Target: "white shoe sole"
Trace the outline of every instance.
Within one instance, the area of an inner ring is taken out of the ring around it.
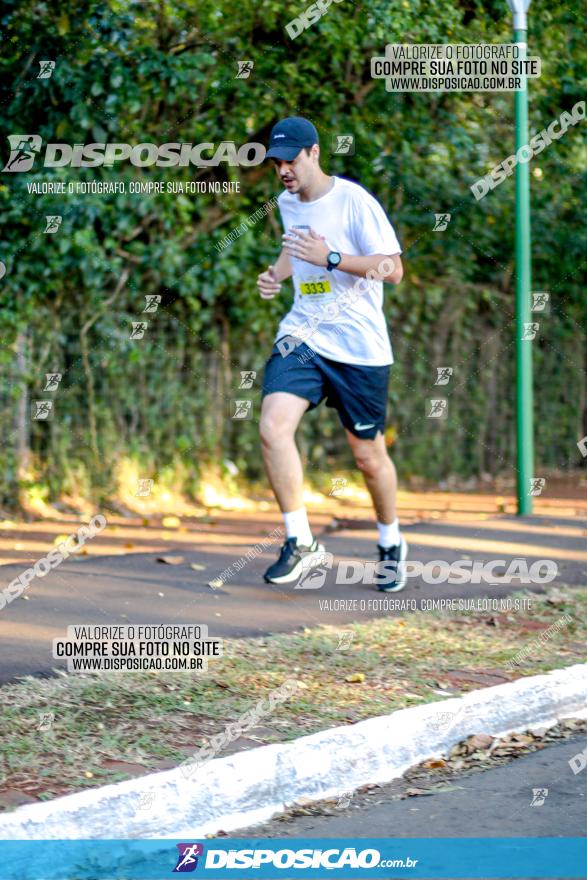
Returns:
[[[267,582],[275,584],[280,584],[291,583],[299,579],[302,573],[323,563],[323,555],[325,551],[325,546],[319,543],[316,550],[304,554],[293,569],[287,574],[274,578],[270,578]]]
[[[387,587],[383,586],[378,588],[378,591],[388,593],[401,591],[405,587],[407,580],[407,576],[405,562],[407,557],[408,545],[404,538],[401,536],[400,545],[400,557],[397,569],[397,578],[395,584]]]

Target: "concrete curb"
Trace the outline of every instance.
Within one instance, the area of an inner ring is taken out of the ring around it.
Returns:
[[[474,733],[500,734],[525,728],[549,725],[564,717],[587,717],[587,663],[472,692],[464,696],[402,710],[349,726],[334,728],[284,744],[265,746],[210,761],[187,779],[179,768],[56,799],[52,802],[22,807],[0,818],[0,837],[4,839],[195,838],[264,821],[300,799],[318,800],[335,796],[368,783],[384,784],[402,775],[409,767],[445,752],[458,741]],[[139,802],[143,793],[154,792],[152,809],[140,809]],[[454,713],[451,728],[439,730],[440,713]]]

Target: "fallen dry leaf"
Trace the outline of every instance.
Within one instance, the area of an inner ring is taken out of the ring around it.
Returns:
[[[468,738],[466,742],[468,749],[472,752],[481,749],[481,750],[489,748],[493,742],[493,737],[487,734],[477,734]]]
[[[519,734],[513,733],[511,738],[514,743],[523,744],[528,744],[534,742],[534,737],[526,734]]]
[[[350,683],[359,683],[364,682],[365,678],[365,673],[356,672],[358,673],[353,673],[345,677],[345,682]]]
[[[295,800],[292,806],[296,808],[303,807],[310,805],[316,800],[306,796],[301,796]]]
[[[178,565],[184,563],[184,556],[179,556],[167,555],[165,556],[157,557],[156,561],[159,562],[171,565]]]
[[[549,730],[549,726],[541,726],[532,729],[531,732],[534,737],[541,738],[546,735]]]

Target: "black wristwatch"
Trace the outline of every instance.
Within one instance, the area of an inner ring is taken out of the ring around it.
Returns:
[[[339,252],[330,251],[327,256],[327,270],[331,271],[337,267],[340,263],[342,258]]]

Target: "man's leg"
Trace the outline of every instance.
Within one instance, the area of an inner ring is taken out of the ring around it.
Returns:
[[[323,556],[324,547],[314,540],[309,524],[306,510],[303,504],[303,471],[301,459],[295,442],[295,433],[303,414],[309,406],[309,401],[288,392],[272,392],[264,397],[261,414],[260,425],[263,459],[272,488],[283,515],[286,539],[277,561],[266,570],[264,577],[267,582],[281,584],[289,583],[299,579],[302,574],[319,564]]]
[[[378,524],[390,525],[396,521],[396,501],[397,479],[395,467],[387,453],[383,435],[380,431],[373,440],[359,438],[347,430],[347,436],[358,468],[363,474],[365,482],[372,499],[377,518]]]
[[[297,510],[303,506],[303,473],[302,464],[295,440],[295,434],[304,413],[309,405],[309,401],[287,392],[276,392],[266,395],[263,400],[260,421],[260,430],[263,459],[268,477],[277,501],[283,513]]]
[[[309,401],[288,392],[274,392],[264,397],[261,414],[260,427],[262,450],[265,466],[272,488],[283,515],[287,539],[296,537],[298,546],[310,547],[314,542],[306,510],[303,503],[303,468],[295,440],[295,433],[302,417],[309,405]]]
[[[400,533],[396,510],[396,499],[397,479],[395,467],[387,453],[383,435],[379,431],[373,440],[359,438],[347,430],[347,436],[353,452],[357,466],[362,472],[372,499],[377,518],[377,526],[379,535],[378,549],[381,562],[386,561],[386,567],[377,583],[377,589],[386,592],[394,592],[403,589],[407,580],[404,563],[407,557],[407,543]]]

